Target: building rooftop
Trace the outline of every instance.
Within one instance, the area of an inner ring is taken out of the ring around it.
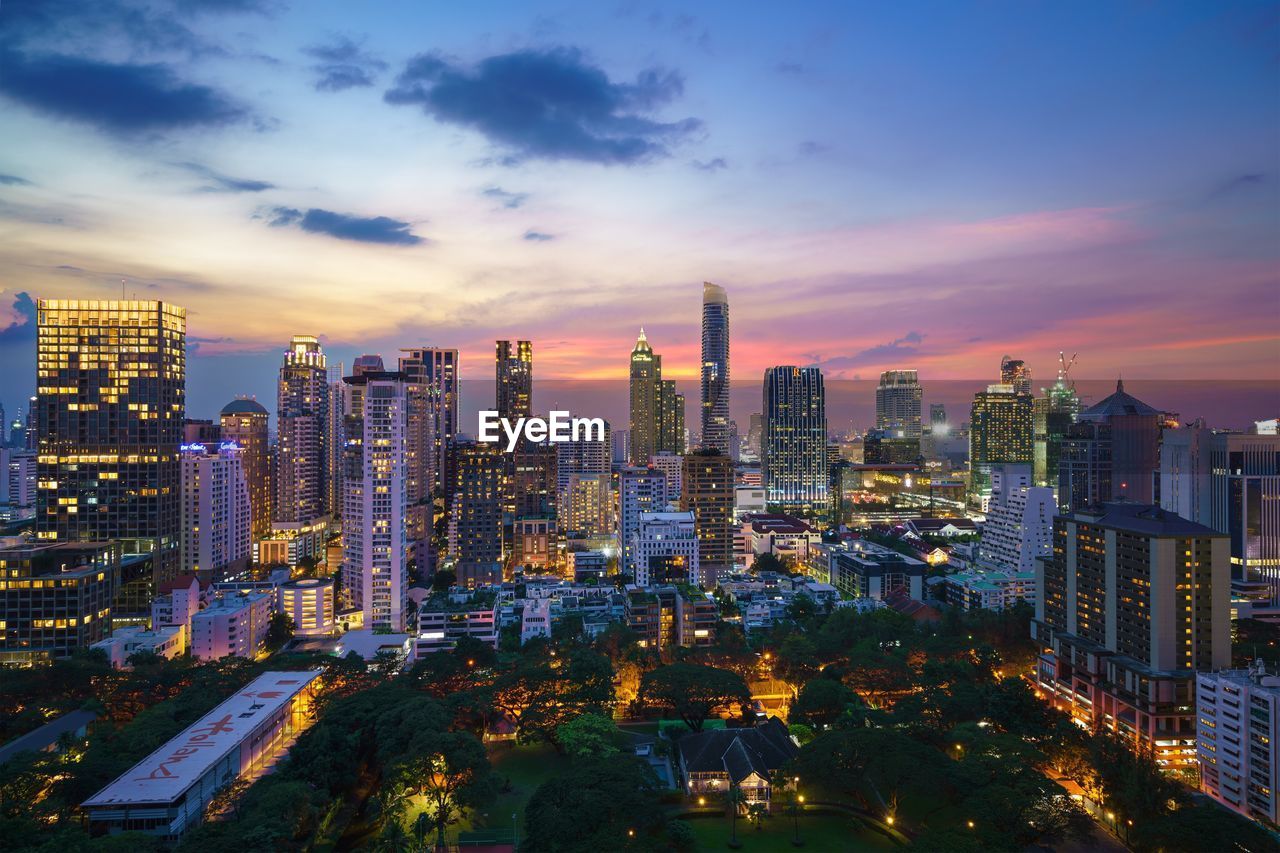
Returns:
[[[268,410],[254,399],[239,398],[229,403],[222,408],[220,414],[254,414],[269,415]]]
[[[750,728],[726,729],[687,734],[678,741],[678,748],[687,772],[726,772],[734,783],[740,782],[754,772],[767,779],[795,756],[798,751],[785,726],[777,717],[772,717],[764,724]]]
[[[1065,518],[1082,521],[1100,526],[1121,529],[1149,536],[1227,536],[1206,526],[1189,520],[1154,505],[1123,501],[1113,501],[1061,515]]]
[[[757,513],[746,516],[753,532],[763,534],[773,533],[796,534],[802,534],[812,532],[811,525],[799,518],[783,514],[767,513]]]
[[[1126,415],[1158,415],[1159,411],[1125,392],[1122,380],[1117,380],[1116,392],[1082,412],[1080,417],[1090,419]]]
[[[33,731],[12,740],[0,748],[0,766],[21,752],[45,750],[56,743],[64,734],[76,731],[94,721],[98,717],[95,713],[83,710],[76,710],[62,715]]]
[[[84,807],[105,807],[173,803],[231,750],[236,749],[255,727],[267,720],[321,674],[322,670],[265,673],[252,681],[85,802]]]

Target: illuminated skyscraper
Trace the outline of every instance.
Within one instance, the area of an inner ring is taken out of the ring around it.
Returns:
[[[345,419],[343,534],[343,580],[355,606],[362,608],[365,627],[399,632],[405,628],[408,580],[407,574],[406,507],[407,485],[406,435],[407,379],[403,373],[369,370],[343,380],[353,390],[352,400],[356,401]]]
[[[633,464],[644,465],[650,456],[662,452],[683,453],[684,413],[684,397],[676,392],[674,380],[662,380],[661,356],[653,352],[642,328],[631,355],[630,370],[630,458]]]
[[[824,385],[821,371],[815,367],[778,366],[765,370],[763,389],[764,434],[762,460],[762,473],[767,505],[788,513],[815,509],[825,503],[828,483],[827,448],[827,428]]]
[[[254,399],[238,398],[222,408],[220,415],[221,433],[224,440],[234,442],[242,448],[242,462],[249,490],[252,517],[251,532],[256,539],[270,534],[272,517],[271,508],[273,495],[269,439],[269,412]]]
[[[41,542],[122,540],[125,552],[153,552],[152,580],[158,583],[173,577],[178,569],[181,516],[179,450],[185,413],[185,310],[164,302],[133,300],[42,300],[38,302],[37,339],[37,391],[38,481],[36,535]],[[145,604],[145,589],[134,604]]]
[[[277,422],[278,435],[275,516],[276,521],[308,523],[325,515],[331,510],[329,489],[330,389],[327,380],[326,359],[318,339],[313,336],[299,335],[293,337],[279,372]]]
[[[702,585],[709,588],[733,569],[733,544],[734,474],[732,460],[727,456],[709,448],[688,454],[684,458],[680,510],[694,512],[699,543],[699,567]]]
[[[251,530],[252,511],[249,487],[243,462],[243,449],[229,441],[221,445],[183,444],[181,456],[181,483],[182,529],[181,538],[182,570],[184,574],[205,573],[205,577],[220,581],[238,576],[248,569],[252,553]]]
[[[466,442],[455,446],[457,480],[451,510],[451,556],[456,560],[455,569],[459,583],[468,586],[501,582],[505,557],[503,546],[503,511],[509,468],[508,457],[496,443]]]
[[[916,370],[890,370],[882,373],[876,392],[876,429],[886,433],[886,437],[892,439],[913,438],[918,440],[922,433],[921,417],[922,391]]]
[[[618,533],[621,555],[620,572],[636,577],[636,560],[634,541],[639,530],[640,518],[643,513],[663,511],[667,507],[668,493],[666,477],[661,471],[648,467],[635,466],[623,468],[619,473],[619,518]]]
[[[1065,370],[1060,370],[1056,381],[1049,389],[1042,389],[1043,396],[1034,400],[1034,431],[1035,437],[1034,460],[1034,472],[1036,483],[1056,489],[1058,485],[1060,455],[1062,441],[1080,412],[1080,401],[1072,385],[1067,381]]]
[[[1011,385],[1015,393],[1031,395],[1032,391],[1030,369],[1022,359],[1013,359],[1006,354],[1002,359],[1000,368],[1001,384]]]
[[[990,495],[990,470],[992,465],[1003,463],[1032,463],[1034,454],[1033,441],[1033,403],[1031,395],[1015,392],[1011,384],[994,384],[976,395],[971,410],[970,441],[970,497],[979,502]]]
[[[507,418],[513,423],[519,418],[532,416],[532,376],[533,364],[532,345],[530,341],[517,341],[513,350],[512,341],[499,339],[496,343],[496,409],[500,417]]]
[[[412,461],[410,501],[426,500],[443,487],[447,453],[458,432],[458,350],[429,347],[401,349],[399,366],[409,379],[409,453]]]
[[[718,450],[727,457],[730,453],[729,425],[730,415],[730,340],[729,307],[725,289],[714,284],[704,281],[701,333],[701,447]]]

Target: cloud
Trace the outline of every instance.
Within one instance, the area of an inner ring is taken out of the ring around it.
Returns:
[[[797,75],[805,73],[806,69],[804,65],[798,62],[786,61],[781,61],[776,64],[774,69],[777,73]]]
[[[810,157],[822,155],[830,151],[830,146],[820,142],[811,140],[807,140],[800,143],[798,147],[799,154],[804,157]]]
[[[717,157],[707,161],[703,161],[695,160],[690,163],[697,170],[708,172],[713,172],[728,168],[728,162],[722,157]]]
[[[247,110],[222,93],[208,86],[184,82],[163,64],[122,64],[55,54],[28,55],[0,47],[0,93],[43,113],[88,124],[110,133],[123,136],[204,127],[218,127],[240,121],[247,116]]]
[[[530,229],[524,233],[523,238],[525,241],[536,242],[545,242],[554,240],[556,236]]]
[[[271,210],[269,224],[274,227],[296,226],[309,233],[323,234],[340,239],[361,242],[392,245],[418,245],[426,242],[425,238],[412,234],[410,223],[383,216],[373,217],[363,217],[314,208],[303,211],[294,208],[278,207]]]
[[[319,75],[314,85],[317,90],[336,92],[358,87],[368,87],[374,85],[377,76],[388,68],[387,62],[363,50],[363,40],[358,42],[346,36],[334,36],[330,43],[313,45],[303,49],[304,53],[319,61],[310,68]]]
[[[0,185],[17,186],[27,186],[32,185],[32,182],[22,177],[8,174],[0,174]]]
[[[199,192],[227,192],[231,193],[252,192],[259,192],[275,188],[274,183],[258,180],[234,178],[218,172],[204,165],[192,162],[182,162],[173,164],[204,179],[207,183],[199,188]]]
[[[511,155],[503,161],[512,164],[527,160],[575,160],[607,164],[638,164],[668,156],[668,146],[701,129],[701,121],[691,118],[669,123],[645,117],[683,94],[683,78],[674,71],[652,69],[641,72],[633,83],[612,82],[603,70],[589,64],[578,49],[561,48],[545,51],[528,50],[492,56],[470,68],[460,67],[435,54],[423,54],[409,61],[383,100],[393,105],[414,105],[440,122],[474,129]]]
[[[482,190],[481,194],[487,197],[492,198],[499,202],[503,208],[514,209],[521,207],[529,198],[529,193],[523,193],[511,192],[497,186],[489,186]]]
[[[36,304],[28,292],[17,292],[14,297],[11,309],[12,318],[6,326],[0,330],[0,345],[7,345],[18,342],[34,341],[36,336]]]
[[[1261,173],[1245,173],[1234,177],[1216,186],[1206,197],[1206,201],[1215,201],[1264,186],[1268,183],[1268,175]]]
[[[918,345],[924,341],[925,337],[923,333],[913,330],[894,340],[866,348],[850,356],[840,356],[831,358],[824,361],[818,360],[817,366],[830,371],[840,371],[849,368],[867,366],[877,366],[903,359],[915,357],[919,353]]]

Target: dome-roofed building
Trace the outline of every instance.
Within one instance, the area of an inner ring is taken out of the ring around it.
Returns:
[[[251,398],[240,397],[225,405],[221,410],[220,414],[224,416],[229,415],[252,414],[257,414],[265,416],[269,416],[268,410],[255,400]]]
[[[1117,380],[1116,392],[1082,412],[1063,438],[1060,458],[1058,503],[1060,512],[1072,511],[1122,498],[1144,504],[1152,503],[1156,494],[1155,477],[1158,470],[1161,429],[1166,417],[1162,412],[1127,393],[1122,380]]]

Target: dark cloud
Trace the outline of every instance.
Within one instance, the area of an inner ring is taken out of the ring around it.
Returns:
[[[556,236],[534,230],[529,230],[524,233],[523,238],[525,241],[536,242],[545,242],[554,240]]]
[[[1206,198],[1206,201],[1215,201],[1264,186],[1268,183],[1268,176],[1263,173],[1244,173],[1236,176],[1220,184],[1211,191]]]
[[[18,176],[6,174],[0,174],[0,185],[17,186],[30,186],[32,182],[24,178]]]
[[[523,193],[511,192],[497,186],[490,186],[482,190],[481,194],[487,197],[492,198],[499,202],[504,208],[513,209],[521,207],[529,198],[529,194]]]
[[[227,192],[231,193],[252,192],[259,192],[275,188],[275,184],[259,180],[235,178],[218,172],[204,165],[192,162],[183,162],[173,164],[201,178],[207,182],[198,189],[202,192]]]
[[[12,305],[14,310],[20,318],[0,331],[0,345],[7,345],[16,342],[34,341],[36,336],[36,304],[28,292],[17,292],[14,297]]]
[[[723,157],[717,157],[707,161],[703,161],[695,160],[690,163],[697,170],[708,172],[713,172],[728,168],[728,163]]]
[[[789,74],[796,75],[805,73],[806,69],[805,66],[797,62],[785,61],[775,64],[775,72],[782,74]]]
[[[798,147],[798,151],[801,156],[809,157],[821,155],[830,151],[830,146],[820,142],[811,140],[807,140],[800,143]]]
[[[515,163],[528,159],[577,160],[608,164],[636,164],[667,156],[669,144],[682,140],[699,129],[702,122],[692,118],[666,123],[645,116],[683,94],[683,79],[676,71],[646,70],[632,83],[612,82],[603,70],[589,64],[578,50],[563,48],[545,51],[521,51],[489,57],[472,68],[459,67],[432,53],[411,59],[384,98],[390,104],[417,106],[440,122],[476,129],[493,143],[512,153],[504,162]]]
[[[924,341],[925,335],[917,331],[909,331],[900,338],[864,349],[850,356],[837,356],[820,362],[816,365],[826,370],[841,370],[854,367],[880,365],[893,360],[915,357],[919,353],[918,346]]]
[[[163,64],[119,64],[56,54],[30,55],[0,47],[0,93],[48,115],[90,124],[110,133],[125,136],[202,127],[218,127],[245,119],[247,111],[221,92],[207,86],[185,82]]]
[[[358,42],[346,36],[335,36],[329,43],[315,45],[304,48],[303,52],[318,61],[311,68],[319,75],[314,85],[317,90],[337,92],[351,88],[373,86],[379,74],[387,69],[387,63],[379,58],[364,51],[362,41]]]
[[[303,211],[294,208],[276,207],[270,211],[269,224],[275,227],[296,226],[309,233],[323,234],[340,239],[369,243],[393,245],[417,245],[427,242],[424,238],[412,233],[410,223],[383,216],[373,217],[362,217],[314,208]]]

